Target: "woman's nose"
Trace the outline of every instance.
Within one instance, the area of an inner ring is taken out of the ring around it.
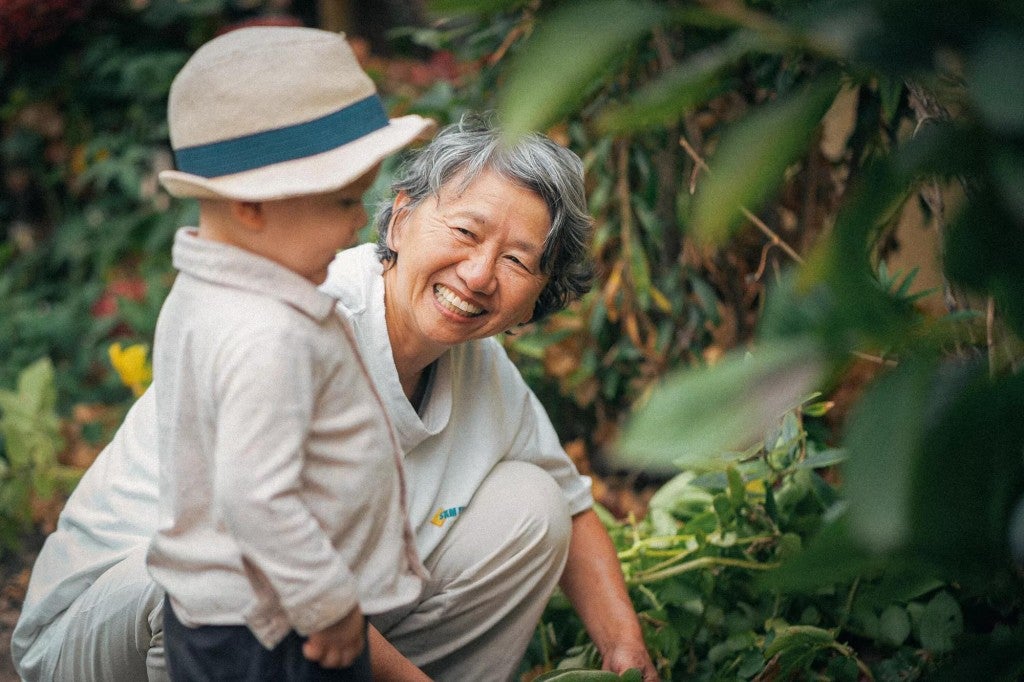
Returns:
[[[494,259],[488,254],[477,252],[461,261],[458,265],[456,271],[459,276],[465,283],[469,289],[475,292],[487,295],[494,293],[497,283]]]

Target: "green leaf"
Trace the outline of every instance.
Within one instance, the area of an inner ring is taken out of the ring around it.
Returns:
[[[925,426],[924,422],[934,368],[930,363],[906,361],[893,371],[875,381],[857,404],[853,413],[846,441],[847,461],[844,468],[846,492],[850,505],[850,531],[869,548],[881,552],[895,548],[907,540],[911,529],[910,511],[912,472],[920,455]]]
[[[1024,468],[1021,457],[1024,447],[1024,422],[1021,418],[1021,407],[1024,403],[1024,375],[1014,375],[993,380],[977,365],[961,368],[954,365],[941,374],[934,390],[936,406],[931,411],[932,425],[922,448],[924,454],[915,470],[912,503],[914,552],[937,562],[960,582],[984,589],[990,584],[995,567],[1007,560],[1007,541],[1011,510],[1024,489]]]
[[[678,525],[676,518],[687,519],[696,514],[707,511],[711,506],[713,497],[709,492],[691,483],[695,477],[694,472],[684,472],[677,475],[660,487],[651,498],[648,504],[648,518],[656,535],[673,536],[677,531]]]
[[[967,80],[974,104],[992,127],[1002,132],[1017,133],[1024,131],[1024,81],[1020,78],[1024,72],[1024,35],[1001,31],[985,36],[969,61],[969,76]]]
[[[797,289],[815,294],[809,302],[817,306],[815,322],[818,330],[826,335],[833,344],[840,346],[849,344],[854,331],[887,346],[905,332],[912,310],[908,304],[897,301],[882,291],[874,277],[869,258],[871,234],[893,216],[907,197],[907,177],[888,159],[866,165],[858,183],[849,191],[851,198],[838,216],[831,237],[821,241],[799,273]],[[818,292],[815,285],[825,282],[827,295]],[[793,315],[782,306],[782,312]]]
[[[963,633],[964,628],[962,612],[958,603],[947,591],[941,591],[927,605],[921,617],[920,628],[920,639],[923,647],[934,653],[944,653],[952,650],[954,645],[953,639]]]
[[[729,466],[726,471],[728,482],[730,502],[733,508],[739,510],[746,504],[746,492],[743,480],[737,469],[733,466]]]
[[[19,398],[23,403],[22,409],[34,415],[52,411],[56,401],[56,393],[54,385],[54,371],[52,363],[49,358],[44,357],[31,364],[19,374],[18,385]]]
[[[821,401],[805,405],[802,409],[803,415],[811,417],[822,417],[830,410],[833,405],[832,401]]]
[[[882,613],[879,619],[879,639],[887,645],[895,647],[901,646],[909,636],[911,631],[911,622],[907,611],[900,605],[890,604]]]
[[[764,344],[748,358],[736,353],[728,356],[711,368],[685,371],[671,376],[654,391],[648,403],[632,416],[618,444],[621,462],[630,466],[666,468],[670,465],[701,470],[720,469],[728,459],[721,456],[724,451],[742,449],[761,438],[763,433],[788,410],[797,405],[819,379],[823,368],[816,347],[809,339]]]
[[[1005,205],[1020,220],[1024,220],[1024,154],[1017,150],[1001,149],[996,151],[991,161],[992,167],[992,172],[997,188],[1001,194]]]
[[[893,122],[898,111],[904,85],[902,79],[893,76],[888,74],[878,74],[878,93],[885,121],[890,123]]]
[[[518,5],[523,4],[524,0],[428,0],[428,7],[433,13],[442,14],[486,14],[509,10]]]
[[[946,271],[952,280],[975,292],[993,297],[1003,318],[1019,335],[1024,336],[1024,232],[1017,221],[1002,208],[1000,199],[989,187],[983,187],[950,225],[945,236]]]
[[[963,680],[1020,680],[1024,674],[1024,657],[1020,656],[1024,648],[1024,626],[1018,623],[1011,627],[1003,624],[996,625],[991,632],[975,633],[966,634],[957,639],[957,647],[948,657],[944,657],[943,664],[938,674],[931,676],[938,682],[959,682]]]
[[[721,324],[721,318],[718,307],[718,299],[712,286],[705,280],[695,274],[691,274],[688,278],[688,281],[692,287],[702,309],[710,322],[715,325]]]
[[[645,85],[635,92],[628,103],[610,106],[598,119],[599,128],[612,133],[632,132],[671,124],[696,107],[703,104],[725,88],[724,71],[758,44],[755,33],[741,32],[721,46],[702,50]]]
[[[766,574],[760,578],[765,589],[776,589],[785,592],[811,591],[822,586],[852,579],[870,569],[875,562],[850,536],[846,519],[842,518],[829,523],[809,542],[805,550],[784,563],[780,568]]]
[[[845,462],[847,458],[846,449],[832,448],[808,455],[806,459],[798,465],[801,468],[811,469],[824,468]]]
[[[792,625],[780,631],[765,649],[765,657],[769,658],[790,649],[801,648],[819,648],[830,645],[836,640],[830,631],[815,626],[805,625]]]
[[[726,131],[714,156],[708,159],[711,170],[698,187],[694,203],[692,223],[695,237],[701,241],[722,244],[738,225],[744,208],[755,211],[782,182],[785,170],[805,152],[824,114],[831,104],[838,90],[838,83],[833,76],[820,77],[816,83],[784,100],[756,110]]]
[[[514,57],[507,82],[501,93],[499,106],[506,135],[513,139],[527,132],[544,128],[579,104],[587,89],[609,63],[620,56],[638,39],[668,16],[664,8],[652,2],[621,0],[594,0],[589,2],[567,3],[538,18],[536,28]]]

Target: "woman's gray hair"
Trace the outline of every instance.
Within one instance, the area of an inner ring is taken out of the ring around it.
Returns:
[[[548,207],[552,224],[541,255],[540,269],[550,279],[537,298],[531,322],[560,310],[589,290],[593,275],[588,255],[588,243],[592,222],[587,210],[582,162],[576,154],[539,134],[528,134],[509,146],[501,137],[501,132],[481,117],[464,117],[460,122],[447,126],[427,145],[414,154],[401,170],[392,186],[394,193],[403,192],[410,198],[409,209],[430,197],[436,197],[446,184],[456,179],[463,189],[484,170],[491,170],[540,196]],[[381,205],[376,218],[378,237],[376,248],[380,260],[394,263],[398,255],[387,246],[387,239],[393,211],[392,202]]]

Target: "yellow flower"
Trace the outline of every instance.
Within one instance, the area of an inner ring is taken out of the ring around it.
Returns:
[[[766,490],[765,481],[762,479],[752,479],[745,484],[745,488],[747,492],[757,495],[766,495]]]
[[[147,359],[148,351],[148,346],[144,344],[134,344],[122,349],[121,343],[112,343],[108,349],[109,356],[113,367],[118,374],[122,383],[131,389],[136,397],[140,397],[152,381],[152,368]]]

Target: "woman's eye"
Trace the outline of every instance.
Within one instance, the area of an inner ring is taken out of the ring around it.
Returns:
[[[528,273],[532,273],[531,268],[524,262],[514,255],[510,255],[506,257],[508,261],[517,267]]]

